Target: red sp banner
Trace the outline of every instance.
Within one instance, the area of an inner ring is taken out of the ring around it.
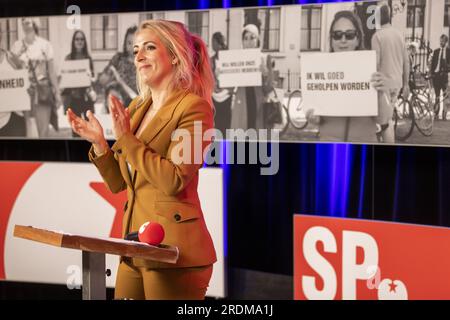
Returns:
[[[450,299],[450,229],[446,228],[374,221],[295,215],[294,220],[294,299],[377,299],[381,300],[420,299]]]

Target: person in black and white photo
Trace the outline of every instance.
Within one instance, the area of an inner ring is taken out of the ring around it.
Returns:
[[[79,88],[66,88],[62,91],[62,95],[64,102],[65,113],[68,107],[78,116],[84,115],[89,110],[94,111],[94,105],[96,98],[96,94],[91,87],[83,87]],[[76,30],[72,36],[71,47],[71,51],[65,58],[65,60],[75,60],[88,59],[90,71],[89,77],[93,80],[94,71],[92,59],[89,53],[86,36],[82,30]],[[72,131],[72,137],[79,137],[76,133]]]
[[[434,50],[431,60],[430,73],[431,71],[432,81],[436,96],[435,111],[435,117],[437,120],[439,116],[440,102],[439,104],[441,92],[443,93],[447,90],[448,82],[448,75],[450,64],[450,50],[448,47],[448,42],[449,38],[444,33],[440,38],[440,48]],[[446,118],[446,111],[445,105],[442,112],[442,119],[445,120]]]
[[[306,116],[309,121],[318,125],[319,129],[319,137],[320,141],[344,142],[362,142],[377,143],[377,128],[376,117],[370,116],[349,116],[345,117],[329,116],[315,116],[313,108],[306,110]],[[331,23],[329,33],[330,52],[347,52],[354,51],[357,55],[357,51],[365,50],[364,42],[364,34],[361,20],[356,14],[348,10],[344,10],[336,13]],[[379,91],[383,90],[388,82],[385,76],[381,72],[377,72],[371,75],[370,81],[373,87]]]
[[[125,34],[122,50],[121,52],[117,52],[112,58],[109,63],[99,75],[98,78],[98,82],[104,87],[115,86],[115,83],[119,84],[121,96],[124,98],[123,104],[127,105],[137,96],[136,75],[134,64],[133,45],[133,36],[137,29],[137,26],[133,26],[128,28]]]
[[[384,143],[395,143],[395,138],[394,125],[392,120],[394,112],[394,105],[401,90],[403,97],[408,97],[410,92],[409,87],[410,66],[408,53],[403,35],[395,28],[391,25],[391,12],[389,6],[385,1],[378,2],[378,8],[380,15],[380,22],[381,28],[376,31],[371,40],[371,44],[372,50],[375,50],[377,55],[377,71],[383,74],[389,80],[389,84],[385,90],[378,91],[378,105],[379,103],[377,122],[381,128],[381,135]]]
[[[410,71],[409,82],[409,86],[410,90],[414,90],[416,87],[416,83],[415,75],[418,71],[416,69],[420,67],[420,64],[416,64],[417,54],[419,50],[420,45],[416,42],[412,41],[414,42],[409,43],[407,47],[409,60]]]
[[[58,125],[56,109],[62,106],[62,102],[57,81],[54,64],[54,53],[53,48],[49,41],[39,36],[39,30],[40,22],[38,18],[21,18],[22,26],[24,33],[24,38],[16,41],[13,45],[11,50],[21,61],[22,66],[28,69],[31,86],[30,94],[31,100],[31,117],[35,120],[39,138],[49,137],[50,123],[56,131],[58,129]],[[31,128],[31,123],[27,123],[27,130]]]
[[[241,87],[235,88],[232,106],[231,124],[231,128],[236,129],[250,129],[248,128],[258,129],[265,128],[263,116],[262,107],[269,94],[273,89],[273,77],[272,60],[270,55],[263,55],[260,66],[262,77],[262,86],[257,86]],[[258,27],[254,24],[246,24],[242,31],[242,49],[252,49],[261,48],[260,31]]]
[[[218,73],[216,68],[216,64],[219,58],[219,50],[227,50],[227,44],[226,46],[225,36],[220,32],[215,32],[212,37],[212,47],[215,54],[210,57],[212,70],[215,78],[215,85],[214,90],[212,96],[213,103],[215,108],[215,125],[216,129],[221,131],[221,132],[225,137],[226,129],[230,128],[231,118],[231,110],[232,94],[232,90],[228,88],[221,88],[218,78]]]
[[[26,137],[26,123],[24,113],[23,111],[17,111],[9,112],[5,111],[0,113],[0,137]],[[19,69],[20,61],[12,53],[2,49],[0,49],[0,70],[3,71],[14,70]],[[0,31],[0,42],[1,40],[2,34]]]

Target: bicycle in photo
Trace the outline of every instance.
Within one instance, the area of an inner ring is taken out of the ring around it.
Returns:
[[[412,92],[411,103],[413,107],[415,120],[415,124],[420,133],[426,136],[431,136],[433,132],[434,121],[439,111],[441,103],[445,104],[448,97],[448,89],[446,88],[439,97],[436,98],[435,92],[431,82],[433,76],[428,74],[424,74],[423,77],[427,82],[427,86],[421,88],[416,86]],[[443,108],[445,108],[444,104]]]
[[[415,126],[421,134],[425,136],[431,136],[433,132],[434,118],[434,113],[432,108],[431,108],[427,91],[423,89],[413,89],[410,96],[406,101],[401,94],[397,100],[394,110],[394,127],[396,140],[401,141],[406,141],[412,133]]]
[[[299,130],[305,129],[308,124],[303,107],[303,102],[301,90],[297,89],[290,93],[289,95],[286,109],[287,109],[288,118],[292,126]]]
[[[410,96],[406,101],[400,93],[394,109],[394,124],[396,140],[403,141],[407,140],[412,133],[415,126],[421,134],[425,136],[431,136],[433,133],[435,114],[435,110],[439,110],[440,104],[448,98],[448,92],[446,89],[442,95],[436,99],[431,80],[432,76],[426,73],[424,74],[420,74],[420,80],[413,76],[410,85],[411,92]]]
[[[428,89],[418,89],[413,91],[413,94],[410,99],[413,110],[415,125],[420,133],[425,136],[431,136],[433,132],[434,120],[434,107],[431,101],[434,99],[430,94]],[[437,102],[440,103],[440,101]]]
[[[301,130],[305,128],[308,124],[303,107],[303,101],[301,93],[301,90],[298,89],[291,92],[287,98],[286,104],[282,103],[282,121],[280,124],[276,124],[273,129],[279,130],[280,135],[286,132],[290,125],[296,129]]]
[[[280,135],[284,134],[286,132],[290,125],[296,129],[301,130],[305,128],[308,124],[304,111],[303,106],[303,101],[301,91],[297,89],[291,92],[287,98],[286,105],[283,98],[282,104],[281,113],[282,122],[274,125],[273,130],[278,130]]]
[[[402,95],[400,94],[394,106],[394,125],[395,139],[399,141],[404,141],[408,139],[411,135],[413,131],[415,123],[414,111],[409,100],[408,99],[404,99]]]

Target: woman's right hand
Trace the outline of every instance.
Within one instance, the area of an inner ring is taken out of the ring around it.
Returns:
[[[104,132],[100,122],[96,119],[91,110],[87,110],[87,120],[77,116],[69,107],[67,113],[67,119],[70,124],[73,131],[81,137],[86,140],[92,143],[97,154],[103,153],[108,147],[108,145],[104,136]]]

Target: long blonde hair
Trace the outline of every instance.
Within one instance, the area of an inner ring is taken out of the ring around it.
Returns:
[[[148,20],[142,22],[138,28],[137,33],[145,29],[155,32],[173,58],[177,58],[176,68],[174,78],[173,89],[185,89],[205,99],[213,106],[212,99],[212,94],[214,86],[214,79],[206,46],[203,40],[198,36],[189,32],[182,23],[174,21],[164,20]],[[143,102],[151,97],[151,89],[141,80],[138,72],[136,72],[138,92]]]

